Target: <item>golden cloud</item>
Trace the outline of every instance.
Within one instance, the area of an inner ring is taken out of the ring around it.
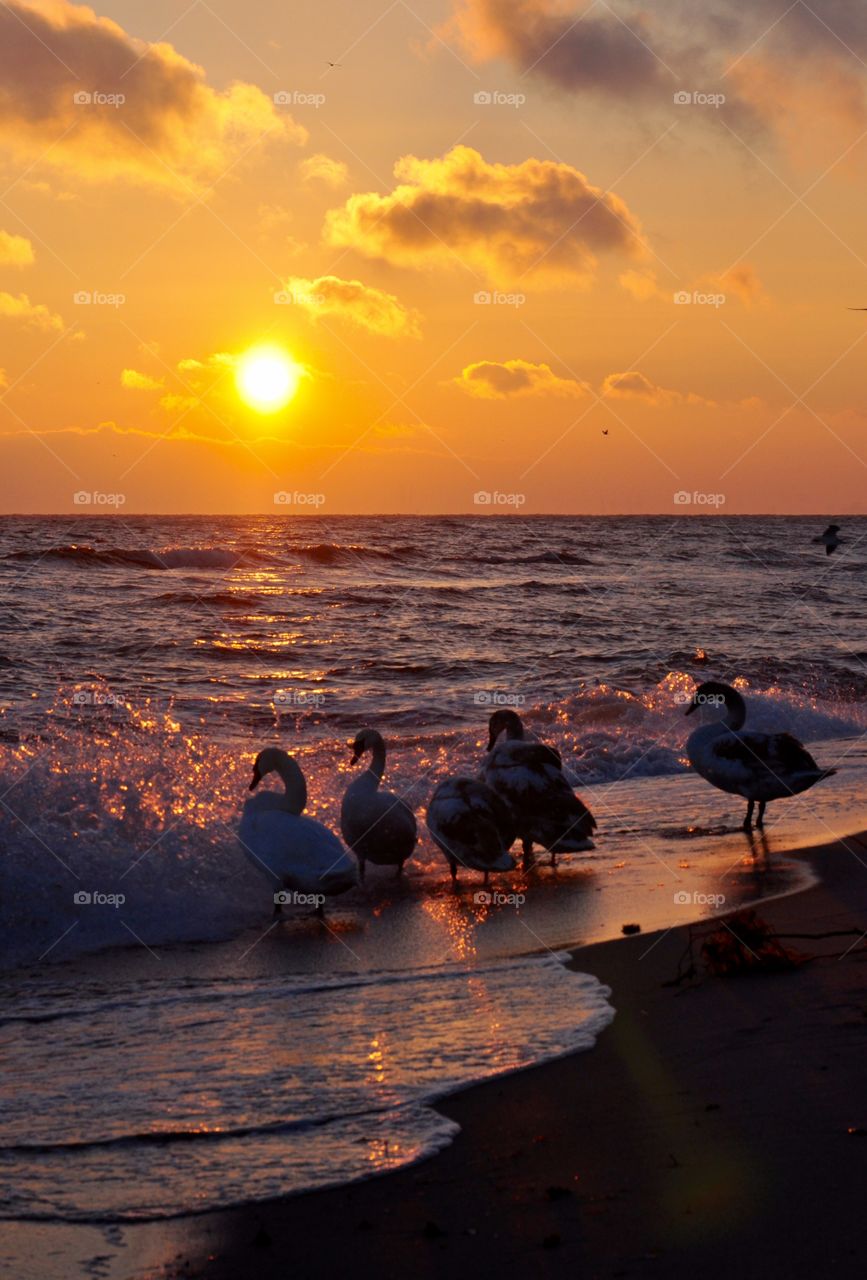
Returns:
[[[143,391],[153,391],[161,389],[164,385],[161,381],[153,378],[147,374],[143,374],[133,369],[124,369],[121,374],[121,385],[127,389]]]
[[[332,317],[346,321],[357,327],[382,336],[395,337],[420,337],[418,313],[405,308],[395,296],[381,291],[358,280],[345,280],[333,275],[310,279],[292,277],[286,282],[285,300],[300,307],[314,319]]]
[[[682,392],[672,389],[664,388],[654,383],[643,373],[636,370],[610,374],[604,379],[600,394],[604,397],[639,400],[652,405],[673,405],[677,404],[706,407],[716,407],[715,403],[691,392]]]
[[[73,170],[78,179],[105,180],[124,178],[176,189],[186,184],[201,185],[218,178],[230,164],[265,136],[301,144],[307,133],[254,85],[236,82],[220,93],[208,85],[202,68],[184,58],[168,43],[151,44],[131,37],[116,22],[98,16],[91,8],[64,0],[8,0],[0,6],[0,138],[10,150],[26,155],[45,150],[47,162]]]
[[[321,153],[317,153],[305,159],[299,166],[299,174],[304,182],[316,180],[320,181],[334,188],[342,187],[349,181],[349,173],[347,165],[343,162]]]
[[[574,379],[562,378],[555,374],[548,364],[534,364],[518,358],[503,362],[481,361],[465,367],[459,377],[453,380],[453,384],[474,397],[485,399],[506,399],[514,397],[546,396],[550,395],[569,398],[582,398],[589,390],[588,384]]]
[[[532,159],[516,164],[489,163],[473,148],[457,146],[440,159],[424,160],[411,155],[399,159],[393,171],[399,183],[390,194],[363,193],[351,196],[344,206],[326,214],[325,236],[332,245],[356,249],[367,256],[409,266],[461,265],[480,271],[494,284],[506,286],[526,277],[541,287],[569,287],[590,282],[600,252],[614,252],[636,257],[642,254],[642,240],[639,222],[620,198],[592,185],[582,173],[568,164]]]
[[[30,265],[34,262],[35,258],[32,244],[27,238],[0,230],[0,265],[20,267]]]
[[[64,329],[64,322],[61,316],[52,312],[45,305],[32,303],[26,294],[13,295],[7,292],[0,292],[0,317],[21,321],[31,326],[45,331],[60,330]]]

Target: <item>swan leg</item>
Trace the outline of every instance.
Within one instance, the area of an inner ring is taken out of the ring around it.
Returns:
[[[747,813],[744,821],[743,828],[746,832],[752,830],[753,822],[754,801],[751,799],[748,803]]]
[[[450,864],[451,878],[454,885],[457,885],[458,876],[457,871],[457,866],[456,862],[450,860]]]
[[[527,870],[531,868],[534,862],[533,849],[533,843],[531,839],[522,839],[523,861],[523,869]]]
[[[321,920],[324,919],[325,913],[324,906],[324,902],[319,902],[316,907],[315,912],[315,917]]]
[[[360,882],[364,884],[365,878],[366,864],[366,860],[363,858],[359,858],[359,874]]]
[[[556,868],[556,856],[555,852],[551,849],[551,858],[550,865],[552,868]]]
[[[283,913],[281,904],[275,903],[272,915],[275,917],[280,917]]]
[[[487,870],[484,872],[483,883],[484,887],[487,887],[489,883],[489,873]]]
[[[759,804],[756,826],[759,830],[764,828],[764,817],[766,805],[766,801],[761,801]]]
[[[396,873],[396,878],[400,878],[403,872],[404,862],[400,862],[397,866]]]

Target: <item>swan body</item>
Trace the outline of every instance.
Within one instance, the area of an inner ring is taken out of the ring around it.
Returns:
[[[275,914],[280,910],[279,894],[281,890],[307,895],[332,896],[346,892],[357,884],[358,874],[355,862],[336,835],[321,823],[303,815],[307,797],[306,784],[301,769],[293,758],[279,748],[267,748],[256,757],[250,791],[255,790],[262,778],[271,772],[277,772],[284,784],[284,793],[269,791],[251,796],[245,803],[239,829],[240,842],[247,857],[270,882],[275,893]]]
[[[512,710],[498,710],[490,717],[488,753],[482,768],[482,778],[509,806],[513,814],[518,837],[522,840],[525,867],[531,865],[533,858],[533,845],[538,844],[550,851],[553,866],[557,853],[587,851],[595,847],[590,837],[597,824],[592,814],[572,789],[562,771],[562,761],[558,752],[547,745],[525,739],[521,718]]]
[[[417,825],[415,814],[402,798],[381,787],[386,758],[386,748],[383,738],[376,730],[365,729],[355,737],[351,763],[355,764],[366,751],[371,751],[371,764],[346,788],[341,807],[341,827],[343,838],[359,859],[360,875],[364,880],[366,863],[396,867],[400,876],[405,862],[412,856],[417,840]]]
[[[757,827],[763,828],[765,806],[770,801],[802,793],[818,782],[834,774],[835,769],[822,769],[802,744],[789,733],[741,732],[746,718],[746,704],[738,691],[722,683],[712,681],[699,685],[687,711],[687,716],[704,707],[723,709],[721,718],[697,728],[687,740],[687,754],[695,770],[712,785],[725,792],[742,796],[749,801],[744,829],[751,830],[755,802],[759,804]]]
[[[435,790],[427,809],[427,825],[431,836],[448,861],[453,881],[457,880],[458,866],[483,871],[486,878],[490,871],[512,871],[516,864],[508,851],[516,836],[514,820],[507,804],[484,782],[468,777],[446,778]]]

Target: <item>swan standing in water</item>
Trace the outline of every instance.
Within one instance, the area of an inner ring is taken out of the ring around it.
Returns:
[[[361,881],[365,878],[366,863],[396,866],[398,877],[413,852],[417,841],[417,825],[414,813],[407,803],[394,793],[380,788],[386,761],[386,747],[380,732],[369,728],[359,732],[354,741],[351,763],[355,765],[365,752],[370,751],[372,755],[371,764],[346,788],[341,807],[341,828],[344,839],[359,859]]]
[[[453,882],[457,881],[458,865],[484,872],[486,885],[490,871],[511,871],[516,863],[508,851],[516,836],[515,823],[508,805],[489,787],[479,780],[465,777],[446,778],[436,789],[427,809],[427,827],[433,839],[448,861]]]
[[[741,732],[746,718],[746,704],[739,692],[724,683],[710,681],[699,685],[686,712],[687,716],[700,709],[723,710],[714,722],[702,725],[689,736],[686,750],[691,763],[702,777],[722,791],[739,795],[749,801],[743,829],[752,831],[754,804],[759,804],[756,826],[762,830],[766,805],[769,801],[798,794],[836,773],[836,769],[822,769],[802,744],[789,733]]]
[[[256,758],[249,790],[254,792],[263,777],[275,771],[284,783],[284,793],[273,791],[260,792],[246,801],[239,829],[240,842],[249,859],[269,879],[276,894],[280,890],[321,897],[338,895],[354,887],[358,881],[358,871],[354,859],[347,853],[338,837],[322,824],[302,814],[307,802],[307,790],[303,773],[295,760],[280,748],[266,748]],[[279,900],[275,897],[275,915],[281,912]],[[321,901],[316,913],[323,913]]]
[[[543,744],[525,739],[521,718],[512,710],[502,709],[493,713],[489,722],[488,754],[482,767],[482,778],[509,806],[514,817],[518,836],[522,842],[525,869],[533,864],[533,844],[539,844],[551,853],[552,867],[558,853],[588,851],[595,847],[590,837],[597,824],[592,814],[572,789],[562,771],[561,757],[556,750]],[[505,739],[497,741],[504,732]]]

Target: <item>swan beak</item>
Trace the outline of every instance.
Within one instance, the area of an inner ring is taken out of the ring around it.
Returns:
[[[262,777],[257,765],[254,764],[252,781],[249,786],[249,791],[254,791],[257,787]]]
[[[355,765],[360,760],[361,752],[354,750],[350,760],[350,765]]]
[[[685,713],[686,717],[690,715],[698,708],[695,702],[691,702]]]
[[[489,739],[487,749],[488,753],[492,751],[495,745],[496,741],[496,736],[492,731],[489,735]]]

